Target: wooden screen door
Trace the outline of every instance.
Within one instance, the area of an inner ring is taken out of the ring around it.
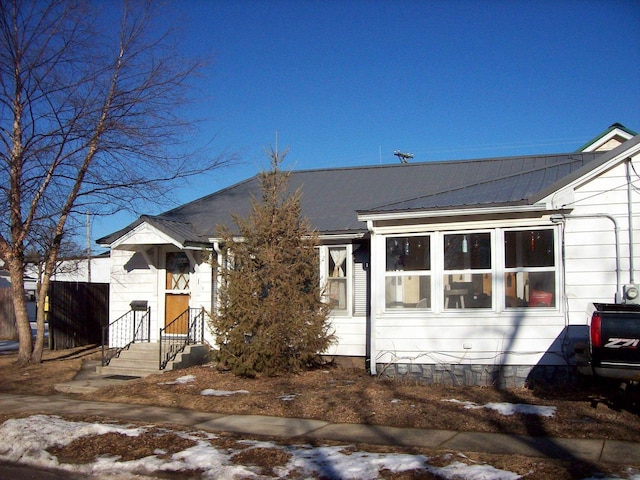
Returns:
[[[188,314],[182,315],[189,309],[189,276],[190,264],[188,258],[184,252],[168,252],[166,258],[165,328],[180,316],[180,319],[167,328],[166,333],[175,334],[187,334],[188,330]]]

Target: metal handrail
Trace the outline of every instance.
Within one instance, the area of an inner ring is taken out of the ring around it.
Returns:
[[[151,306],[144,310],[132,309],[108,325],[102,328],[102,366],[108,365],[112,359],[119,356],[122,351],[128,349],[134,342],[150,342],[150,334]]]
[[[160,353],[159,366],[160,370],[164,370],[169,362],[175,359],[177,355],[185,349],[187,345],[200,343],[204,343],[204,328],[205,318],[208,314],[204,308],[188,308],[166,326],[160,329]]]

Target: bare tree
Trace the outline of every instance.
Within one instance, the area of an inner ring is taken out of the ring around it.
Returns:
[[[228,161],[226,157],[211,159],[187,156],[186,135],[193,130],[193,122],[182,120],[188,103],[189,80],[202,64],[198,61],[181,58],[174,50],[170,33],[154,24],[152,2],[130,4],[123,2],[89,2],[69,0],[8,0],[0,2],[0,192],[5,206],[0,222],[0,254],[10,273],[19,339],[18,364],[41,361],[44,342],[44,300],[63,240],[70,236],[89,207],[93,214],[106,214],[162,198],[176,180],[208,170]],[[33,344],[27,313],[23,281],[26,247],[33,244],[46,245],[41,253],[44,267],[37,300],[37,335]]]

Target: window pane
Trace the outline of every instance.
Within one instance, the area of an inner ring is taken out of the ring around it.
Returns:
[[[346,260],[346,247],[329,247],[329,266],[328,277],[333,278],[344,277],[348,276],[347,275],[348,262]]]
[[[416,309],[427,309],[431,307],[431,282],[430,276],[424,275],[397,276],[388,276],[385,280],[385,301],[387,309],[405,309],[409,308]]]
[[[190,264],[187,255],[183,252],[170,252],[166,254],[166,289],[175,290],[189,290],[189,278]]]
[[[555,307],[555,272],[509,272],[505,274],[505,303],[507,307]]]
[[[444,293],[444,303],[445,309],[472,308],[492,308],[492,275],[488,273],[481,274],[445,275],[444,284],[445,288]]]
[[[386,271],[409,270],[430,270],[430,237],[426,236],[413,236],[409,237],[395,237],[387,238],[386,243]]]
[[[505,232],[505,264],[507,268],[554,266],[554,231],[550,229],[547,230],[537,230],[511,231]]]
[[[328,282],[328,297],[329,303],[332,309],[337,310],[347,310],[346,282],[346,278],[330,278]]]
[[[491,269],[491,235],[488,233],[474,233],[472,234],[457,234],[445,235],[444,240],[444,266],[445,270]]]

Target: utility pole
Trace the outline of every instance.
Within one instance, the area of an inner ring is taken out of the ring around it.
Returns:
[[[86,225],[87,247],[87,282],[91,284],[91,225],[90,212],[91,211],[87,210],[86,219]]]

